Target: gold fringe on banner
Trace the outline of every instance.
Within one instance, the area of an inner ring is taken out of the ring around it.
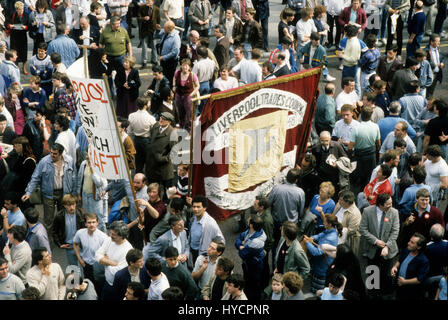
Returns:
[[[251,91],[287,82],[304,78],[313,75],[321,73],[322,69],[321,67],[316,67],[305,72],[296,73],[292,75],[274,79],[259,82],[252,84],[233,90],[229,92],[219,93],[212,94],[210,98],[212,102],[214,101],[234,96],[242,94]]]

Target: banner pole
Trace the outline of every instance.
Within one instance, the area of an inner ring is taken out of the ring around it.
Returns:
[[[86,46],[83,46],[83,50],[84,64],[84,68],[85,78],[90,78],[89,76],[88,65],[87,48]]]
[[[202,96],[200,96],[198,92],[197,97],[193,98],[192,97],[192,102],[196,102],[204,100],[210,98],[211,94],[207,94]]]
[[[193,169],[193,157],[194,137],[194,125],[195,115],[196,105],[198,104],[198,100],[196,98],[193,102],[193,98],[192,100],[192,114],[191,118],[190,137],[190,159],[189,168],[188,187],[187,196],[190,196],[191,192],[192,181]],[[197,97],[199,98],[199,90],[197,93]]]
[[[116,130],[123,156],[125,158],[126,154],[124,146],[122,142],[120,133],[118,127],[117,123],[117,119],[113,105],[113,102],[112,102],[110,89],[107,76],[106,74],[103,74],[103,79],[105,83],[106,91],[109,101],[109,105],[111,109],[111,112],[113,116]],[[139,218],[138,211],[139,208],[136,202],[136,195],[132,179],[131,181],[131,176],[127,159],[124,159],[124,160],[126,167],[128,178],[131,188],[137,212],[137,215]]]

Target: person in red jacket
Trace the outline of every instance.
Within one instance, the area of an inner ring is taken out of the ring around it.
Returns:
[[[339,16],[338,20],[342,30],[343,30],[345,25],[350,24],[356,25],[358,28],[358,34],[365,29],[367,25],[367,16],[365,10],[360,7],[360,0],[351,0],[351,6],[343,9]]]
[[[382,164],[378,170],[377,174],[375,179],[365,186],[364,191],[359,193],[357,199],[357,205],[360,211],[362,212],[364,208],[370,205],[375,205],[378,194],[386,193],[392,196],[392,188],[390,183],[388,179],[392,172],[392,168],[386,164]]]

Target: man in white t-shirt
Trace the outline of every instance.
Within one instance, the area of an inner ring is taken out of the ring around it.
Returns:
[[[356,104],[359,100],[359,98],[355,91],[355,81],[353,77],[347,77],[342,80],[343,87],[343,91],[339,93],[337,97],[336,96],[337,115],[340,116],[341,114],[341,107],[346,104],[353,105],[355,109],[356,108]]]
[[[162,294],[166,289],[170,287],[169,282],[165,274],[161,272],[162,268],[161,262],[156,258],[148,258],[145,263],[146,272],[147,272],[151,279],[151,283],[148,290],[148,300],[162,300]]]
[[[110,226],[110,238],[105,239],[101,247],[95,252],[95,260],[99,263],[105,266],[105,281],[102,293],[101,300],[105,301],[112,300],[114,295],[113,285],[115,273],[128,265],[126,259],[127,252],[132,249],[132,246],[126,239],[129,233],[127,225],[122,221],[114,221]]]
[[[222,91],[228,90],[231,89],[238,87],[238,81],[235,77],[231,76],[229,76],[229,67],[225,66],[221,68],[220,73],[220,77],[214,81],[213,86],[213,87]]]
[[[95,284],[96,290],[98,286],[95,282],[93,269],[93,265],[95,262],[95,252],[101,247],[103,243],[108,237],[105,233],[98,229],[98,216],[94,213],[87,213],[85,217],[86,221],[85,224],[86,228],[81,229],[77,231],[73,239],[73,247],[79,263],[83,269],[84,277],[89,279]]]
[[[350,138],[352,130],[359,125],[358,121],[353,119],[353,105],[348,104],[341,106],[341,119],[336,122],[331,136],[337,137],[339,142],[341,143],[343,147],[347,152],[348,146],[350,142]]]

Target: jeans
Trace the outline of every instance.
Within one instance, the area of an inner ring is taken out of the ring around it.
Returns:
[[[363,212],[364,208],[365,208],[371,205],[370,204],[367,199],[364,193],[365,192],[359,192],[357,196],[357,206],[361,213]]]
[[[250,43],[246,42],[245,41],[242,45],[244,50],[244,57],[248,60],[252,59],[251,58],[251,55],[252,47]]]
[[[364,92],[369,85],[369,79],[374,73],[375,75],[375,71],[368,73],[367,73],[363,71],[361,73],[361,93],[365,93]],[[360,96],[359,96],[360,98],[362,97]]]
[[[76,255],[74,249],[65,249],[66,252],[67,264],[70,265],[78,266],[78,260]]]
[[[415,51],[420,48],[420,44],[423,38],[423,34],[419,34],[421,35],[416,35],[412,42],[413,43],[407,43],[406,49],[407,51],[407,57],[411,57],[415,56]]]
[[[342,87],[342,79],[344,79],[346,77],[353,77],[355,80],[355,90],[359,98],[361,93],[360,74],[360,68],[356,65],[354,66],[349,66],[351,67],[345,66],[344,65],[342,72],[341,85]]]
[[[143,64],[146,62],[148,53],[147,54],[148,46],[150,50],[151,48],[151,63],[156,64],[158,64],[158,58],[156,48],[155,48],[153,36],[152,35],[142,39],[142,55],[141,64]]]
[[[190,20],[188,16],[189,6],[185,6],[184,9],[184,18],[185,16],[184,25],[184,30],[182,36],[182,40],[186,40],[187,38],[188,29],[190,25]]]
[[[175,26],[182,28],[184,27],[184,20],[181,18],[177,19],[170,19],[174,22]]]
[[[199,92],[201,96],[206,95],[210,93],[210,82],[208,81],[203,81],[205,82],[201,82],[200,85]],[[203,108],[205,104],[207,101],[207,99],[205,99],[200,102],[200,104],[198,110],[197,110],[199,114],[202,113]]]
[[[121,19],[121,21],[120,26],[127,30],[128,30],[129,26],[126,19],[126,16],[122,16]]]

